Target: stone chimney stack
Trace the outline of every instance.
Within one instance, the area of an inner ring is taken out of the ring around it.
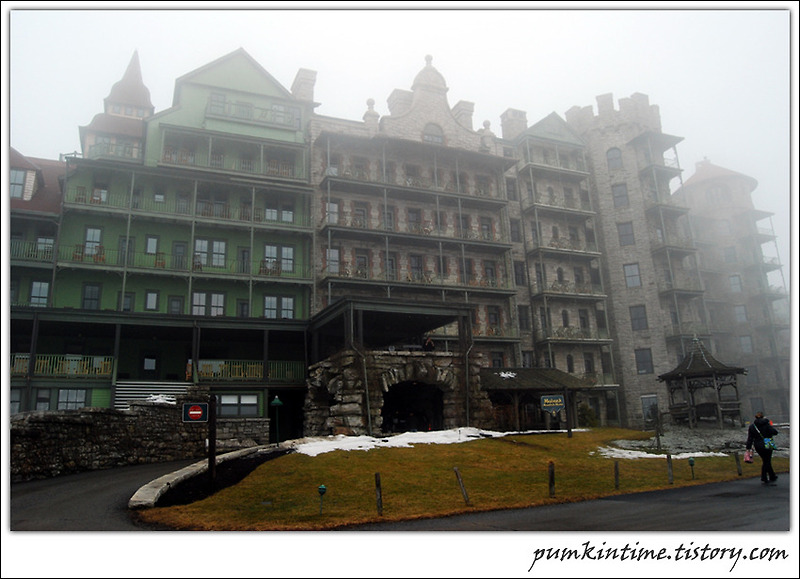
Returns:
[[[508,140],[513,140],[527,129],[527,116],[525,111],[513,109],[507,109],[501,116],[501,130],[502,138]]]
[[[306,69],[299,69],[291,88],[292,95],[299,100],[309,102],[314,102],[314,90],[317,72]]]
[[[473,123],[474,103],[466,101],[460,101],[452,108],[452,112],[458,123],[468,129],[473,130]]]

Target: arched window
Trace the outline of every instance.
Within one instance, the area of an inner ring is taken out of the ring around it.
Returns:
[[[425,142],[439,144],[444,144],[444,135],[442,129],[437,125],[432,123],[428,123],[424,128],[423,133],[423,141]]]
[[[568,327],[569,325],[569,314],[567,310],[562,310],[561,314],[562,318],[562,326],[564,327]]]
[[[622,157],[620,149],[616,148],[612,148],[607,151],[607,164],[609,170],[620,169],[622,168]]]

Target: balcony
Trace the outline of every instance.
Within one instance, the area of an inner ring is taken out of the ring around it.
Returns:
[[[303,166],[289,159],[260,159],[248,156],[244,157],[235,156],[218,153],[195,152],[195,150],[172,147],[166,147],[161,158],[161,163],[166,165],[199,169],[205,169],[250,175],[276,177],[290,179],[305,179]]]
[[[301,108],[276,103],[268,107],[256,106],[250,103],[217,100],[210,97],[206,109],[206,117],[222,119],[242,123],[265,126],[273,126],[295,130],[299,130],[301,125]]]
[[[193,274],[211,277],[223,276],[228,277],[247,278],[260,276],[296,280],[310,280],[311,276],[310,268],[296,264],[283,263],[279,264],[272,260],[216,259],[212,256],[195,255],[191,260],[188,256],[167,254],[163,252],[150,253],[142,252],[125,252],[107,249],[102,245],[78,244],[59,249],[59,266],[77,265],[84,267],[100,267],[105,270],[112,269],[156,273],[173,273],[188,274],[190,270]]]
[[[135,162],[141,162],[143,159],[141,145],[138,143],[134,144],[126,143],[99,143],[88,147],[87,159],[106,159],[123,160]]]
[[[470,275],[465,279],[457,274],[442,276],[430,270],[416,271],[407,270],[399,271],[374,271],[370,268],[352,267],[346,264],[341,264],[337,266],[329,266],[322,271],[321,280],[328,283],[334,281],[351,285],[364,283],[369,284],[390,284],[411,289],[419,288],[440,290],[444,289],[451,290],[490,293],[500,292],[506,294],[517,291],[510,281],[502,276]]]
[[[11,239],[9,255],[11,259],[15,259],[41,263],[52,263],[54,253],[53,244]]]
[[[263,361],[245,360],[198,359],[195,377],[198,382],[262,382],[300,384],[305,382],[306,370],[304,362],[288,361],[268,361],[266,377],[264,371],[264,365]],[[192,378],[191,363],[187,368],[186,380],[190,382]]]
[[[309,227],[310,221],[307,215],[293,211],[282,211],[266,206],[257,206],[254,211],[249,204],[218,202],[198,199],[195,212],[192,200],[184,197],[150,195],[146,197],[138,195],[131,198],[129,194],[103,190],[88,191],[84,186],[69,187],[65,195],[65,204],[69,207],[79,207],[95,211],[107,211],[120,214],[130,213],[190,221],[194,217],[215,221],[261,225],[272,227]]]
[[[50,355],[39,355],[35,356],[33,376],[46,378],[110,379],[112,375],[114,356]],[[26,353],[11,354],[11,377],[28,377],[30,355]]]

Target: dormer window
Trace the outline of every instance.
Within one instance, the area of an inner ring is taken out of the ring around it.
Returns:
[[[10,197],[19,199],[23,198],[24,187],[26,178],[26,172],[18,169],[11,169],[10,190]]]
[[[423,131],[423,141],[429,143],[440,144],[444,144],[444,135],[442,129],[437,125],[432,123],[428,123],[425,127]]]

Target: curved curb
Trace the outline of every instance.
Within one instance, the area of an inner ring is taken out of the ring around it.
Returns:
[[[144,485],[137,490],[128,502],[128,509],[143,509],[155,507],[160,497],[171,488],[186,480],[199,475],[208,470],[208,460],[204,459],[185,467],[160,477]],[[267,452],[280,449],[275,445],[252,447],[223,454],[216,457],[215,465],[229,460],[260,452]]]

